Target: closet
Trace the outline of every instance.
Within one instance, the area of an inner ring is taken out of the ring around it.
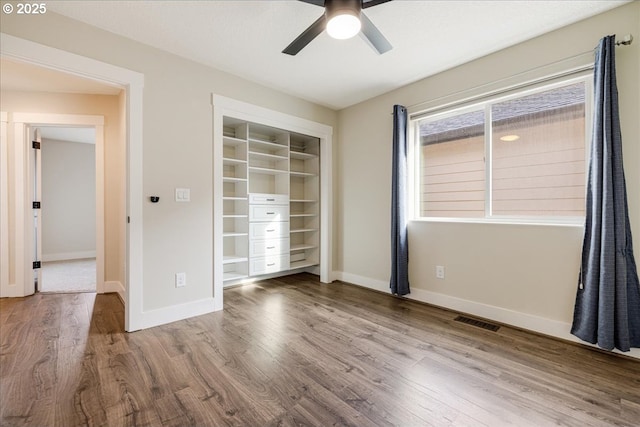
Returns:
[[[214,150],[214,165],[221,166],[222,194],[214,194],[214,205],[221,206],[222,234],[214,230],[215,248],[223,254],[213,258],[220,260],[222,271],[222,285],[226,287],[259,278],[304,271],[320,274],[325,282],[330,261],[322,246],[329,243],[327,226],[329,218],[323,218],[323,214],[330,216],[327,209],[331,204],[322,198],[328,189],[322,190],[331,180],[322,177],[323,146],[331,139],[326,125],[318,125],[323,132],[312,129],[307,132],[299,126],[304,120],[289,116],[275,126],[269,122],[269,117],[247,119],[246,114],[225,111],[219,108],[213,118],[219,122],[214,127],[214,143],[220,141],[222,150]],[[221,222],[214,220],[214,227]],[[216,159],[216,152],[221,158]],[[269,111],[260,109],[264,113]]]

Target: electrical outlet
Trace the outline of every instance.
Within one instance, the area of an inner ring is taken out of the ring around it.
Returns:
[[[183,273],[176,273],[175,276],[175,284],[176,288],[186,286],[186,273],[182,272]]]
[[[436,266],[436,278],[440,279],[444,279],[445,277],[445,267],[443,266]]]

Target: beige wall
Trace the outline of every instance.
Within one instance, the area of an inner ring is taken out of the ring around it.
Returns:
[[[340,185],[338,226],[340,255],[336,269],[344,271],[344,276],[381,287],[388,282],[390,273],[390,208],[392,109],[394,104],[412,106],[512,76],[592,50],[602,36],[616,33],[620,36],[630,33],[637,37],[633,45],[616,49],[621,117],[631,224],[635,237],[634,248],[637,259],[640,254],[640,103],[640,45],[637,41],[640,31],[640,2],[636,2],[485,57],[343,110],[340,114],[339,151]],[[576,226],[543,226],[432,222],[412,222],[409,227],[410,255],[410,279],[414,294],[426,291],[470,302],[559,322],[570,322],[572,317],[583,229]],[[446,266],[446,280],[436,280],[435,265]]]
[[[41,146],[41,169],[42,257],[42,261],[83,258],[90,257],[91,252],[96,253],[96,179],[95,144],[82,143],[43,139]]]
[[[212,147],[212,119],[211,92],[332,126],[336,125],[338,113],[317,105],[132,41],[49,12],[37,19],[26,20],[16,16],[1,14],[2,32],[136,71],[144,74],[143,175],[143,189],[145,200],[143,208],[143,307],[145,311],[191,302],[211,297],[213,292]],[[191,203],[174,203],[175,187],[191,188]],[[187,286],[178,290],[174,285],[175,272],[186,272]],[[155,194],[161,197],[159,204],[151,204],[147,198]]]
[[[120,108],[118,96],[74,94],[59,94],[55,93],[3,91],[0,95],[0,109],[7,112],[88,115],[99,115],[104,117],[105,187],[105,281],[118,281],[124,284],[124,272],[123,253],[119,249],[124,243],[124,237],[123,218],[118,208],[124,198],[123,187],[118,185],[124,175],[124,144],[121,140]],[[14,158],[12,127],[9,128],[9,195],[10,213],[9,218],[10,242],[10,272],[9,283],[15,284],[15,218],[13,217],[15,196],[13,189],[15,187],[13,158]]]

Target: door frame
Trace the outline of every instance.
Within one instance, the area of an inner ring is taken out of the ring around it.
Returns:
[[[9,223],[8,218],[9,214],[8,179],[8,113],[3,111],[0,114],[0,295],[4,296],[3,292],[9,285]]]
[[[143,308],[143,177],[142,169],[143,163],[143,99],[144,75],[137,72],[10,35],[3,32],[0,41],[0,56],[42,67],[48,68],[97,81],[124,89],[126,94],[126,194],[126,220],[125,265],[124,285],[125,289],[125,331],[132,331],[142,329],[144,313]],[[24,192],[16,192],[16,205],[24,209]],[[16,241],[25,236],[16,235]],[[16,282],[16,286],[25,285]]]
[[[105,263],[104,248],[104,117],[95,115],[76,115],[37,113],[13,113],[14,139],[14,147],[22,149],[15,149],[15,176],[23,179],[16,179],[15,185],[16,203],[15,209],[16,213],[16,236],[24,236],[24,239],[16,239],[16,283],[23,283],[22,296],[30,295],[35,292],[31,263],[35,249],[34,244],[33,210],[30,205],[38,196],[34,194],[35,158],[35,151],[31,146],[30,129],[45,126],[78,127],[91,127],[95,129],[95,167],[96,181],[95,196],[96,218],[96,293],[104,293],[104,267]],[[20,194],[22,201],[17,202]]]

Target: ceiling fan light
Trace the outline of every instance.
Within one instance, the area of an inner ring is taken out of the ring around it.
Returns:
[[[357,16],[352,12],[343,11],[343,13],[333,16],[327,23],[326,30],[329,35],[333,38],[342,40],[351,38],[360,32],[361,26],[361,22],[358,16]]]

